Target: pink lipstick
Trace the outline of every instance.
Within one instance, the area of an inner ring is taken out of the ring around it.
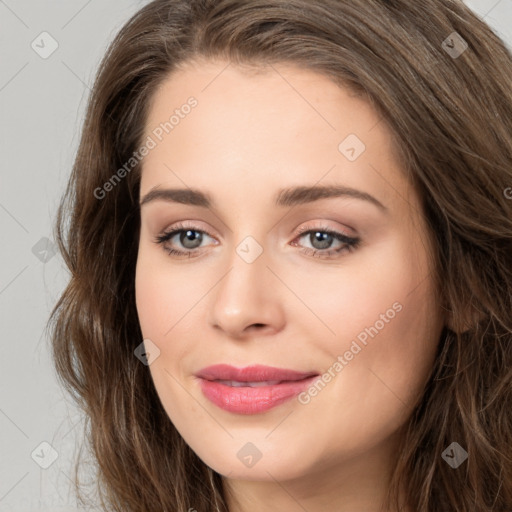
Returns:
[[[200,386],[204,396],[217,406],[227,411],[240,414],[255,414],[264,412],[281,404],[299,394],[311,384],[319,374],[315,372],[300,372],[292,370],[259,365],[254,365],[242,368],[238,368],[224,364],[205,367],[196,374],[200,381]]]

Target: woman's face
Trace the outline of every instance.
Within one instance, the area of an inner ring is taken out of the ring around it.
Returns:
[[[367,103],[317,73],[285,65],[269,67],[265,72],[247,73],[224,61],[185,67],[164,82],[153,97],[144,138],[149,149],[143,161],[141,184],[141,231],[136,273],[136,304],[154,385],[168,416],[187,443],[208,466],[232,479],[280,481],[310,477],[363,460],[375,462],[394,454],[397,430],[407,420],[429,374],[444,321],[434,285],[429,241],[418,195],[394,161],[388,127]],[[230,374],[197,375],[206,367],[220,364],[241,368],[259,364],[314,376],[300,383],[297,376],[267,373],[241,374],[238,386],[211,380],[234,380]],[[183,229],[160,244],[154,240],[176,229]],[[171,249],[185,254],[169,254]]]

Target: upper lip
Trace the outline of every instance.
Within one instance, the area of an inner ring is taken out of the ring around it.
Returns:
[[[315,372],[301,372],[289,369],[285,369],[262,365],[255,365],[239,368],[225,364],[216,364],[202,369],[195,375],[206,380],[227,380],[241,382],[285,381],[298,381],[309,377],[319,375]]]

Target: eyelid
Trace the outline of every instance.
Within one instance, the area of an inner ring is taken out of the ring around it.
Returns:
[[[166,228],[161,230],[160,235],[164,235],[171,232],[176,231],[183,230],[187,230],[187,229],[205,233],[211,237],[214,238],[209,229],[202,226],[201,221],[190,221],[187,220],[183,221],[178,221]]]
[[[161,240],[165,238],[171,238],[177,234],[177,232],[189,230],[195,231],[206,234],[208,236],[213,239],[217,238],[209,232],[210,231],[194,223],[199,221],[180,221],[163,230],[155,237],[155,241]]]
[[[329,232],[335,232],[340,234],[348,238],[353,239],[359,238],[357,236],[348,234],[344,228],[340,228],[327,226],[324,221],[318,221],[320,222],[324,222],[321,226],[316,226],[306,225],[299,228],[295,236],[295,237],[299,237],[305,233],[312,231]]]

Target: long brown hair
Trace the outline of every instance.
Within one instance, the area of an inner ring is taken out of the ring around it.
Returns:
[[[98,488],[104,509],[118,512],[151,511],[228,511],[221,476],[203,463],[177,432],[158,399],[148,368],[133,355],[142,338],[135,304],[134,281],[138,245],[140,161],[103,194],[98,192],[141,146],[149,102],[157,87],[181,64],[195,58],[226,59],[234,65],[289,63],[321,73],[366,98],[390,127],[399,160],[421,194],[423,211],[435,241],[440,300],[460,329],[444,327],[434,367],[422,397],[405,427],[400,455],[391,483],[389,503],[398,505],[398,488],[404,488],[407,503],[417,512],[483,512],[512,510],[512,55],[498,36],[459,0],[154,0],[137,12],[118,33],[101,63],[89,101],[76,160],[56,218],[55,235],[71,275],[69,283],[50,316],[52,349],[57,374],[84,412],[87,420],[85,432],[98,466]],[[442,452],[454,441],[467,451],[468,459],[455,470],[443,460]]]

